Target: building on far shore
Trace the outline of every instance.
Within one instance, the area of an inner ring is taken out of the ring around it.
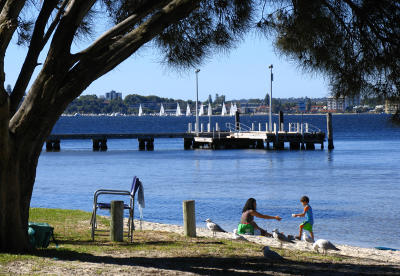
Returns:
[[[114,90],[111,91],[106,93],[105,95],[105,99],[108,100],[121,99],[122,101],[122,93],[115,92]]]
[[[348,97],[341,97],[337,98],[332,96],[327,99],[327,110],[332,111],[345,111],[354,107],[360,105],[361,99],[360,101],[360,96]]]
[[[388,114],[394,114],[398,111],[400,110],[400,99],[398,98],[394,98],[390,99],[386,99],[385,102],[385,113]]]

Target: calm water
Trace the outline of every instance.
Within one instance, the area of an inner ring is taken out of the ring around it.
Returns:
[[[31,206],[40,207],[91,210],[93,193],[97,188],[129,189],[133,175],[138,175],[144,183],[146,204],[144,215],[146,220],[174,224],[182,224],[182,200],[196,199],[196,211],[197,225],[205,227],[203,220],[209,217],[229,231],[236,227],[240,217],[242,208],[247,198],[253,197],[257,199],[259,211],[270,215],[279,215],[284,219],[280,222],[256,219],[259,225],[268,229],[278,228],[286,233],[297,233],[300,218],[291,218],[291,213],[301,212],[300,197],[305,194],[310,197],[310,203],[314,210],[315,234],[317,238],[326,238],[336,242],[368,247],[381,246],[400,248],[400,195],[399,190],[400,168],[400,128],[391,124],[386,115],[333,115],[335,151],[330,152],[326,150],[304,151],[229,150],[213,151],[206,150],[184,151],[182,139],[156,139],[154,152],[142,152],[137,150],[139,144],[134,140],[109,140],[107,152],[91,152],[91,140],[61,141],[61,152],[53,153],[43,152],[40,158]],[[52,133],[118,133],[162,131],[166,132],[185,131],[189,121],[193,122],[195,118],[157,117],[62,117]],[[285,122],[306,121],[326,131],[326,116],[286,116]],[[261,122],[265,125],[266,117],[258,116],[241,117],[242,122],[248,125]],[[212,117],[214,123],[217,119],[221,126],[226,122],[233,122],[233,118]],[[203,117],[201,122],[208,123],[208,117]]]

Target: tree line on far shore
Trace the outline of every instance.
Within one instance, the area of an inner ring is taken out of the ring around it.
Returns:
[[[82,114],[109,114],[113,113],[132,114],[138,114],[139,105],[142,105],[142,109],[144,113],[158,113],[160,110],[160,105],[163,104],[165,109],[175,109],[179,103],[182,113],[185,113],[187,105],[189,105],[193,113],[195,106],[195,101],[159,97],[154,95],[146,96],[135,94],[131,94],[122,99],[116,99],[108,100],[103,97],[99,97],[96,95],[83,95],[73,101],[67,108],[64,113],[67,114],[73,114],[77,113]],[[211,103],[214,113],[221,112],[222,104],[225,103],[228,109],[233,102],[239,106],[242,102],[244,106],[250,105],[255,106],[259,106],[261,113],[269,104],[269,100],[268,96],[263,99],[251,99],[226,101],[226,95],[215,94],[214,101],[211,95],[203,103],[207,108],[209,103]],[[279,110],[288,111],[296,107],[298,102],[298,99],[273,99],[273,104],[274,112],[279,112]],[[309,106],[323,100],[322,98],[317,100],[306,98],[307,107]]]

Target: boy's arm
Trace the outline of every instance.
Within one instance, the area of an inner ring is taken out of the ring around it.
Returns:
[[[304,209],[303,213],[295,214],[294,213],[294,217],[304,217],[306,213],[309,209],[309,206],[306,206]]]

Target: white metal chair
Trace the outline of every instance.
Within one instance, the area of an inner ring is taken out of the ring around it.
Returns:
[[[132,183],[130,191],[119,190],[101,189],[97,190],[94,194],[93,206],[93,210],[91,219],[90,223],[92,228],[91,229],[91,234],[92,240],[94,240],[95,232],[97,228],[97,220],[96,222],[97,209],[106,209],[111,210],[111,203],[98,202],[99,195],[109,195],[128,196],[130,197],[129,204],[124,203],[124,210],[129,210],[128,229],[128,237],[132,243],[133,238],[134,224],[134,204],[135,194],[140,189],[143,196],[143,189],[142,184],[139,179],[135,176]]]

